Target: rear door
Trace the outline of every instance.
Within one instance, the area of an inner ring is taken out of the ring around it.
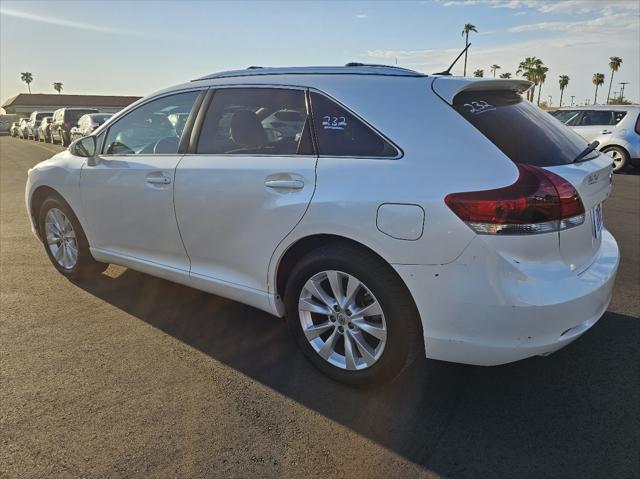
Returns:
[[[589,142],[594,140],[602,135],[610,135],[612,132],[615,125],[613,112],[609,110],[588,110],[583,112],[583,113],[573,128],[574,130]]]
[[[190,259],[192,282],[201,289],[235,298],[238,289],[259,294],[268,290],[267,277],[269,261],[276,247],[303,217],[315,189],[316,156],[314,152],[305,90],[296,88],[257,87],[241,88],[214,89],[210,104],[202,109],[203,116],[195,122],[191,153],[184,156],[177,168],[175,182],[175,210],[183,241]]]

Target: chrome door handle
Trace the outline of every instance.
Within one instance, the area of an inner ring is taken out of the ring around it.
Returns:
[[[154,177],[156,176],[152,177],[148,177],[146,178],[146,182],[150,184],[159,184],[163,185],[170,184],[172,180],[168,177],[164,176]]]
[[[304,181],[296,179],[286,180],[273,180],[266,180],[264,184],[266,187],[278,189],[291,189],[298,190],[304,188]]]
[[[600,134],[610,134],[613,132],[608,130],[604,130],[600,132],[602,133]]]

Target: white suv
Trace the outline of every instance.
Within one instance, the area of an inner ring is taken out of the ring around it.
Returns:
[[[531,84],[525,81],[428,76],[400,68],[358,65],[342,67],[253,69],[215,74],[156,93],[135,103],[93,133],[29,172],[25,198],[34,233],[41,239],[54,266],[71,279],[99,273],[111,262],[251,305],[280,317],[285,316],[304,353],[327,375],[351,385],[365,385],[392,379],[419,353],[435,359],[480,365],[495,365],[556,351],[581,335],[597,321],[608,306],[619,260],[618,244],[602,224],[602,204],[611,192],[611,158],[590,149],[584,139],[520,97]],[[170,120],[187,115],[185,123]]]

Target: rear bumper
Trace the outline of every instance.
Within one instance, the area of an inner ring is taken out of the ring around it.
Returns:
[[[420,311],[425,339],[426,357],[460,363],[489,366],[507,363],[533,356],[549,354],[569,344],[595,324],[608,307],[619,262],[619,251],[616,241],[608,231],[604,230],[600,250],[590,267],[578,274],[568,271],[565,265],[555,264],[542,268],[538,265],[516,264],[487,247],[482,241],[474,240],[455,262],[445,265],[424,266],[418,265],[393,265],[408,286]]]

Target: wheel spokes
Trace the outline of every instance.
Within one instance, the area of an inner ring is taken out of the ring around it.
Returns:
[[[326,322],[319,325],[314,325],[305,329],[304,333],[308,340],[313,340],[321,335],[325,332],[334,327],[334,324],[329,321]]]
[[[326,360],[328,360],[331,355],[334,351],[334,347],[338,337],[338,332],[337,328],[336,328],[318,352],[318,354]]]
[[[301,290],[298,305],[298,312],[303,334],[310,345],[326,362],[345,370],[361,370],[371,366],[379,360],[384,350],[387,337],[386,323],[381,305],[365,284],[350,274],[334,270],[325,270],[317,273],[307,280]]]
[[[333,310],[327,306],[319,303],[315,301],[311,298],[302,298],[299,302],[299,309],[303,311],[307,311],[313,313],[328,315],[332,314]]]
[[[386,329],[379,327],[375,326],[369,322],[364,319],[353,319],[352,322],[355,325],[360,329],[368,334],[381,341],[386,341],[387,334]]]
[[[344,295],[342,289],[342,283],[340,273],[336,271],[327,271],[326,274],[327,279],[329,282],[334,298],[338,305],[342,307],[344,303]]]
[[[361,333],[357,332],[350,332],[349,333],[351,337],[354,341],[359,352],[364,362],[368,366],[376,362],[375,352],[371,348],[363,337]]]
[[[324,303],[327,307],[332,308],[337,304],[336,300],[326,293],[322,287],[317,280],[311,279],[305,284],[305,289],[314,297],[318,299]]]

